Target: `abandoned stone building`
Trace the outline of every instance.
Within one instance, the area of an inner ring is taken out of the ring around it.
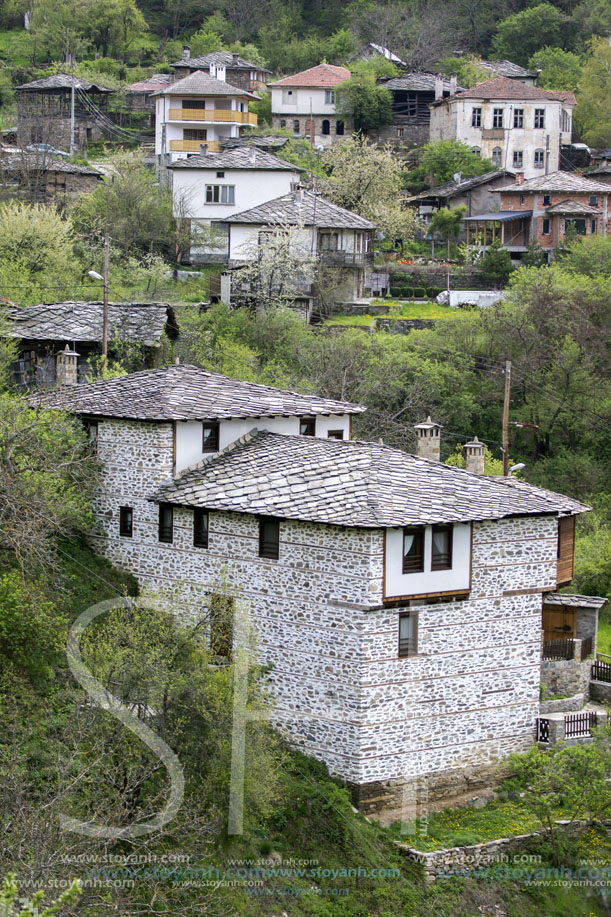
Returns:
[[[175,62],[171,65],[173,69],[172,80],[177,81],[198,71],[206,73],[214,78],[225,81],[235,87],[252,93],[265,90],[271,71],[259,65],[244,59],[239,54],[224,50],[215,51],[204,55],[191,57],[190,47],[185,44],[181,60]]]
[[[73,75],[58,74],[17,86],[17,106],[18,138],[20,145],[46,144],[69,153],[72,148],[79,150],[86,148],[88,143],[103,139],[105,135],[104,119],[108,117],[108,104],[112,90]],[[74,105],[74,135],[71,139],[71,118],[73,101]]]
[[[370,137],[379,143],[390,144],[397,149],[421,146],[429,141],[431,113],[429,106],[435,101],[449,96],[458,91],[456,76],[448,80],[437,74],[422,72],[413,72],[386,80],[380,83],[392,93],[392,122],[378,131],[369,133]]]
[[[0,155],[0,200],[15,198],[38,203],[54,203],[60,208],[65,207],[67,203],[85,193],[93,191],[102,177],[101,173],[87,166],[70,162],[43,152],[22,152],[6,156]]]
[[[513,479],[484,476],[482,443],[467,443],[467,471],[439,462],[440,426],[431,422],[416,425],[420,455],[411,455],[379,444],[351,441],[351,420],[364,410],[362,406],[240,382],[190,366],[173,366],[86,385],[66,386],[42,398],[47,406],[71,411],[88,424],[102,469],[90,542],[100,554],[137,576],[143,590],[161,594],[179,591],[183,614],[203,613],[223,607],[230,620],[237,608],[246,609],[257,636],[257,659],[267,665],[274,697],[273,722],[296,746],[326,763],[331,773],[352,787],[357,805],[387,821],[413,810],[414,802],[436,807],[467,798],[494,782],[498,762],[512,752],[526,751],[537,738],[542,662],[542,609],[553,606],[556,589],[571,579],[575,515],[586,509],[581,503]],[[597,613],[573,596],[576,643],[595,649]],[[233,651],[217,613],[209,618],[211,648],[220,662]]]

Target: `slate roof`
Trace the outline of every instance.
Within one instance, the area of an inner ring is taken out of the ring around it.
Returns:
[[[149,93],[157,90],[162,86],[166,86],[171,83],[172,77],[170,73],[161,73],[159,74],[154,74],[144,80],[138,81],[130,85],[127,89],[128,92],[134,92]]]
[[[611,163],[607,163],[587,172],[587,178],[595,175],[611,175]]]
[[[270,87],[292,87],[315,88],[331,88],[351,77],[351,72],[346,68],[325,63],[323,63],[296,74],[281,79],[269,84]]]
[[[197,71],[187,76],[152,94],[156,96],[164,95],[187,96],[191,95],[196,96],[206,95],[211,96],[227,95],[232,96],[243,96],[253,100],[259,100],[256,95],[217,79],[202,71]]]
[[[498,519],[518,514],[532,515],[580,512],[587,508],[569,498],[526,485],[516,489],[504,478],[480,476],[378,444],[276,434],[254,430],[214,456],[209,457],[161,486],[149,499],[154,501],[344,526],[373,528],[475,520]]]
[[[222,150],[229,149],[233,149],[244,146],[256,147],[268,151],[271,149],[280,149],[288,143],[289,137],[259,136],[252,136],[244,135],[238,138],[225,137],[219,138],[219,143]]]
[[[608,603],[608,599],[605,597],[587,596],[561,593],[552,593],[545,596],[544,605],[553,605],[569,607],[586,608],[602,608]]]
[[[195,68],[204,70],[209,69],[211,63],[218,65],[225,66],[227,69],[255,71],[266,73],[271,73],[272,71],[252,62],[250,62],[239,56],[235,57],[233,53],[228,51],[220,50],[192,58],[184,58],[169,65],[175,68]]]
[[[325,228],[346,228],[368,230],[375,229],[375,224],[362,217],[328,201],[311,191],[293,192],[232,216],[223,220],[228,223],[246,224],[313,225]]]
[[[26,83],[17,87],[18,90],[31,91],[41,91],[59,89],[71,89],[73,85],[77,88],[86,92],[92,90],[97,92],[112,93],[114,90],[90,82],[74,75],[62,74],[58,74]]]
[[[473,87],[459,91],[448,99],[438,100],[431,104],[438,105],[447,101],[467,99],[489,99],[526,101],[530,100],[553,101],[560,101],[570,105],[576,105],[574,92],[545,90],[522,82],[518,80],[505,77],[498,77],[493,79],[478,83]]]
[[[496,77],[505,77],[518,80],[525,77],[530,78],[535,78],[537,74],[522,67],[508,60],[496,61],[482,60],[477,62],[478,67],[487,71]]]
[[[493,170],[481,175],[462,180],[460,182],[450,181],[438,186],[433,187],[408,198],[410,202],[426,199],[432,197],[442,197],[451,198],[473,188],[502,177],[511,177],[515,174],[509,171],[497,170]]]
[[[8,328],[3,331],[9,337],[27,340],[63,341],[74,342],[100,342],[102,337],[103,303],[99,301],[71,301],[49,304],[35,305],[23,308],[14,307],[7,310]],[[175,321],[173,309],[164,303],[109,303],[109,339],[116,333],[121,339],[151,346],[157,345],[167,323],[173,326]]]
[[[569,200],[565,200],[554,205],[546,209],[546,213],[551,214],[573,214],[597,216],[601,214],[601,211],[587,204]]]
[[[181,170],[190,169],[280,171],[288,171],[299,173],[298,167],[254,146],[240,146],[232,149],[228,149],[218,153],[197,154],[170,164],[169,168]]]
[[[383,86],[391,91],[405,90],[412,91],[424,91],[435,92],[436,74],[422,71],[410,73],[403,76],[392,78],[382,84]],[[451,88],[449,79],[443,79],[443,92],[449,92]]]
[[[174,365],[166,368],[139,372],[113,379],[83,384],[51,393],[34,395],[35,401],[49,407],[82,414],[143,420],[191,420],[337,414],[342,413],[361,413],[366,409],[360,405],[291,392],[233,379],[189,365]]]
[[[43,153],[22,153],[18,155],[0,156],[0,170],[10,172],[30,171],[67,173],[102,177],[102,173],[83,165],[74,163]]]
[[[519,185],[514,183],[506,186],[502,186],[496,190],[500,192],[513,192],[518,193],[531,192],[579,193],[583,194],[590,193],[600,193],[607,194],[611,193],[610,184],[593,180],[584,176],[580,176],[575,173],[560,171],[556,171],[548,174],[539,176],[525,181]]]

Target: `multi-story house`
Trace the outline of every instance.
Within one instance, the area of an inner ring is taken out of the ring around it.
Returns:
[[[273,127],[292,131],[295,137],[302,137],[308,140],[315,146],[329,146],[337,139],[349,134],[352,126],[343,114],[338,116],[336,109],[336,87],[351,77],[351,72],[343,67],[323,63],[294,75],[270,83]]]
[[[295,166],[253,145],[244,145],[219,152],[188,156],[171,164],[174,216],[191,221],[194,239],[190,254],[190,262],[226,262],[228,257],[228,230],[224,221],[235,214],[287,194],[297,187],[300,181],[300,172]],[[215,245],[198,245],[195,238],[197,227],[214,227]]]
[[[257,99],[253,94],[203,72],[196,72],[154,93],[156,100],[155,135],[155,152],[159,163],[173,162],[190,154],[202,152],[202,146],[212,153],[220,150],[219,140],[226,138],[238,138],[245,126],[257,126],[257,115],[248,111],[248,103]]]
[[[456,139],[465,143],[499,167],[522,172],[528,178],[559,170],[561,147],[571,145],[572,113],[575,103],[574,93],[544,90],[515,79],[499,77],[458,92],[448,98],[435,100],[431,106],[430,141]]]
[[[368,132],[378,143],[390,143],[399,151],[410,146],[421,146],[429,141],[431,113],[430,106],[435,100],[446,98],[456,93],[459,89],[455,74],[448,80],[437,74],[425,72],[412,72],[380,82],[392,95],[392,122],[375,132]]]
[[[85,149],[88,143],[103,139],[107,133],[109,97],[115,91],[70,74],[60,73],[17,86],[17,140],[22,147],[44,144],[66,152]]]
[[[172,596],[172,608],[207,616],[212,651],[220,662],[233,652],[218,611],[247,613],[257,638],[256,659],[265,664],[274,697],[272,721],[298,747],[326,763],[331,773],[352,787],[358,806],[389,821],[413,810],[413,803],[439,807],[477,794],[497,780],[497,764],[512,752],[525,751],[535,742],[541,683],[543,604],[548,609],[547,628],[554,636],[552,615],[572,617],[579,649],[595,650],[597,608],[581,597],[554,594],[571,579],[575,515],[587,508],[571,499],[514,480],[483,475],[483,445],[475,440],[467,445],[467,471],[439,463],[439,426],[429,421],[417,425],[418,457],[374,443],[350,441],[351,420],[363,407],[244,383],[188,366],[174,366],[80,386],[68,386],[43,399],[48,406],[70,411],[83,418],[96,445],[101,470],[91,542],[98,552],[137,577],[143,591]]]
[[[174,71],[172,77],[173,81],[181,79],[198,71],[207,73],[212,77],[225,81],[231,85],[249,92],[258,92],[266,89],[271,71],[244,59],[239,54],[221,50],[192,58],[190,54],[190,47],[185,45],[183,49],[182,58],[171,65]]]
[[[555,249],[564,239],[569,227],[578,235],[607,235],[609,228],[609,205],[610,185],[577,174],[559,171],[527,180],[522,173],[516,174],[514,183],[503,185],[496,190],[500,196],[500,209],[466,218],[467,242],[484,246],[497,239],[513,254],[520,258],[525,251],[533,238],[546,253],[549,262]]]

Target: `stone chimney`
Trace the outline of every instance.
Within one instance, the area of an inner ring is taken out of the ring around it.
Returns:
[[[452,95],[456,94],[457,90],[457,73],[450,73],[450,94]]]
[[[481,475],[485,474],[485,445],[479,441],[475,436],[473,440],[465,444],[464,448],[466,460],[466,468],[468,472],[475,474]]]
[[[439,99],[443,98],[443,78],[441,74],[437,74],[435,78],[435,102]]]
[[[239,59],[239,54],[234,52],[232,55],[233,63],[236,65]]]
[[[417,437],[417,456],[423,458],[438,462],[440,461],[440,433],[441,425],[433,422],[428,415],[426,422],[414,425]]]
[[[190,58],[190,46],[188,45],[183,45],[182,50],[182,60],[189,60]]]
[[[207,155],[208,153],[208,144],[207,142],[203,142],[201,143],[200,144],[200,155]]]
[[[524,173],[522,172],[516,172],[515,177],[515,184],[519,186],[523,185],[524,183]]]
[[[58,386],[74,385],[78,385],[78,352],[70,350],[67,343],[63,351],[58,352],[56,359],[56,382]]]

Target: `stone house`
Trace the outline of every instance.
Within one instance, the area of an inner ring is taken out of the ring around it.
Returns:
[[[465,220],[467,227],[467,241],[486,246],[497,237],[504,247],[519,258],[526,251],[530,240],[535,239],[550,260],[557,245],[563,241],[569,225],[579,235],[589,236],[596,234],[606,236],[609,230],[609,200],[611,185],[576,174],[559,171],[528,180],[520,173],[516,174],[514,183],[496,189],[500,197],[500,210],[470,217]]]
[[[18,198],[41,203],[54,203],[60,208],[81,195],[93,191],[103,177],[101,173],[89,167],[64,160],[45,153],[32,153],[22,152],[8,156],[0,156],[0,199]]]
[[[495,170],[481,175],[466,179],[459,178],[408,197],[404,201],[405,206],[417,208],[420,222],[427,226],[437,210],[450,207],[466,206],[468,217],[483,213],[490,212],[498,202],[498,189],[510,179],[514,179],[514,173],[503,170]]]
[[[491,61],[483,59],[476,62],[478,69],[484,70],[490,80],[499,77],[516,80],[526,84],[535,86],[537,82],[538,74],[528,70],[508,60],[496,61]]]
[[[572,112],[576,103],[574,93],[544,90],[507,77],[498,77],[433,102],[431,106],[430,141],[456,139],[466,144],[499,167],[523,172],[527,179],[558,170],[560,164],[561,148],[571,144]]]
[[[296,166],[254,146],[241,145],[218,153],[201,153],[178,160],[169,166],[171,172],[174,215],[180,219],[190,220],[193,231],[198,227],[213,227],[219,243],[213,247],[192,245],[190,259],[192,263],[228,262],[228,230],[225,222],[230,216],[260,205],[289,193],[299,185],[300,173]]]
[[[69,410],[87,422],[102,468],[91,541],[97,552],[136,575],[144,591],[180,591],[183,614],[222,606],[229,613],[246,608],[257,634],[257,660],[267,665],[274,697],[273,722],[295,746],[325,762],[333,775],[349,784],[361,809],[387,820],[469,798],[495,782],[497,763],[512,752],[526,751],[536,740],[542,659],[542,607],[571,574],[574,515],[588,508],[575,501],[512,479],[484,476],[482,443],[467,443],[467,471],[439,463],[439,426],[431,422],[416,425],[420,455],[412,455],[374,443],[350,441],[351,418],[363,410],[361,406],[239,382],[190,366],[175,366],[96,383],[64,388],[42,399],[47,406]],[[231,644],[213,614],[209,621],[211,645],[219,660],[231,654]]]
[[[73,148],[77,150],[86,149],[88,143],[100,140],[106,137],[109,99],[114,91],[73,75],[58,74],[17,86],[17,120],[18,142],[23,147],[34,144],[46,144],[67,152],[71,152],[71,118],[72,102],[74,99],[74,129]]]
[[[326,276],[326,284],[333,287],[337,301],[351,301],[365,296],[365,273],[373,268],[373,234],[376,226],[369,220],[327,201],[316,192],[300,189],[227,218],[228,236],[228,265],[230,269],[255,259],[262,235],[270,232],[283,233],[293,226],[298,233],[293,245],[309,256],[313,256],[319,266],[330,269],[334,277]],[[314,304],[317,300],[316,277],[304,278],[304,295]]]
[[[337,86],[351,77],[350,71],[343,67],[323,63],[304,71],[268,84],[271,94],[272,120],[273,128],[292,130],[294,137],[302,137],[310,141],[313,145],[327,147],[337,140],[350,133],[352,127],[347,118],[337,113],[335,90]]]
[[[170,65],[174,71],[172,75],[172,82],[181,79],[198,71],[207,73],[212,77],[225,81],[231,85],[252,93],[266,90],[267,84],[271,71],[259,65],[244,59],[239,54],[221,50],[192,58],[189,46],[184,45],[182,59]]]
[[[379,82],[392,93],[392,120],[390,124],[375,132],[368,132],[371,138],[382,144],[392,144],[399,154],[402,148],[407,152],[409,147],[425,145],[430,139],[431,104],[436,100],[449,97],[459,90],[455,74],[448,80],[439,75],[422,71],[410,73]]]
[[[248,111],[248,102],[258,100],[251,92],[241,89],[200,70],[153,93],[156,100],[155,127],[155,154],[160,165],[173,162],[190,154],[199,154],[204,146],[210,152],[219,152],[221,139],[238,138],[245,126],[257,126],[257,115]]]
[[[18,356],[12,367],[15,384],[22,388],[49,386],[62,383],[84,381],[91,368],[91,359],[102,353],[103,305],[101,301],[71,301],[49,304],[41,304],[25,307],[8,307],[5,311],[5,322],[1,334],[17,343]],[[164,335],[171,340],[177,338],[178,324],[174,308],[164,303],[109,303],[108,324],[109,352],[111,356],[116,342],[141,345],[144,365],[152,366],[156,364]]]

